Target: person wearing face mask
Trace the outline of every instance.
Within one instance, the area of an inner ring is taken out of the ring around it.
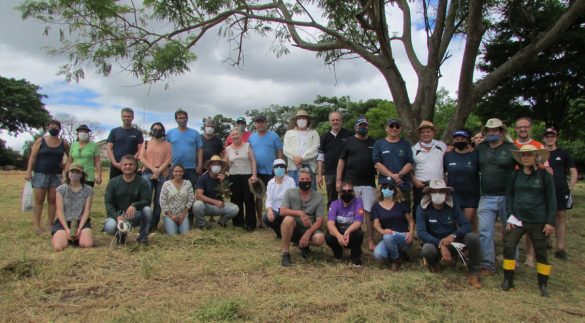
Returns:
[[[64,140],[59,137],[61,127],[61,123],[56,120],[50,120],[47,125],[47,131],[49,135],[36,139],[32,146],[25,178],[26,181],[31,181],[34,193],[32,227],[36,234],[43,234],[40,223],[43,209],[43,205],[46,197],[48,207],[48,224],[50,228],[55,220],[56,204],[56,188],[62,184],[63,160],[64,155],[69,156],[69,144]]]
[[[376,247],[373,238],[372,222],[369,216],[372,207],[376,200],[375,178],[376,172],[373,160],[373,148],[375,141],[368,135],[369,127],[366,117],[360,116],[355,124],[355,135],[347,138],[346,139],[339,157],[337,167],[336,189],[341,190],[340,184],[343,181],[351,182],[356,195],[363,202],[366,218],[366,224],[368,239],[368,244],[371,251]]]
[[[316,179],[315,172],[317,169],[317,163],[318,149],[320,144],[320,140],[318,132],[310,127],[311,120],[309,114],[304,110],[298,110],[295,115],[291,120],[293,122],[289,125],[289,129],[285,134],[283,142],[283,152],[287,159],[288,169],[288,175],[298,182],[298,170],[301,168],[309,168],[311,172],[311,180],[314,190],[316,190]]]
[[[77,133],[77,140],[71,144],[70,153],[70,158],[68,159],[66,169],[73,163],[77,163],[82,165],[87,176],[85,183],[92,187],[96,184],[101,184],[102,180],[102,173],[101,160],[99,150],[99,148],[96,143],[90,140],[90,135],[91,129],[89,129],[87,125],[83,124],[76,129]]]
[[[338,199],[332,202],[329,209],[327,225],[327,231],[325,238],[327,245],[332,249],[334,256],[337,261],[342,261],[343,249],[347,248],[351,250],[350,257],[350,261],[354,267],[360,267],[362,263],[361,257],[362,253],[361,247],[364,236],[361,226],[364,221],[364,217],[365,213],[361,199],[355,196],[353,186],[349,183],[342,183]]]
[[[236,120],[235,128],[239,129],[239,130],[241,134],[241,141],[244,142],[248,142],[248,140],[252,134],[252,132],[248,130],[246,130],[246,119],[243,117],[238,117]],[[226,147],[232,144],[233,143],[233,139],[230,134],[226,139],[225,147],[226,145]]]
[[[451,265],[460,256],[453,243],[463,243],[468,254],[465,261],[468,269],[468,274],[467,278],[469,285],[477,289],[482,287],[479,276],[480,264],[480,246],[478,234],[471,232],[471,226],[451,194],[454,189],[445,185],[444,179],[433,179],[423,190],[424,194],[418,207],[416,215],[416,229],[417,235],[423,244],[421,255],[423,259],[423,266],[435,273],[440,272],[441,268],[440,262]]]
[[[485,134],[483,142],[476,147],[479,155],[480,179],[480,199],[478,207],[478,226],[482,251],[481,272],[481,276],[490,276],[494,274],[496,269],[495,263],[496,257],[494,244],[495,222],[498,216],[504,227],[507,219],[506,208],[506,187],[509,176],[515,167],[515,161],[510,151],[516,148],[511,142],[505,124],[499,119],[493,118],[488,120],[482,128],[482,133]]]
[[[219,184],[228,178],[225,173],[229,165],[221,157],[216,155],[211,157],[203,166],[208,170],[199,177],[196,184],[195,189],[196,200],[193,206],[194,219],[196,227],[202,230],[208,229],[212,226],[206,222],[205,216],[220,216],[218,223],[221,227],[226,227],[228,222],[238,215],[239,209],[237,205],[231,202],[225,201],[219,190]]]
[[[65,174],[65,183],[59,186],[56,190],[56,211],[57,217],[51,230],[52,236],[52,246],[56,252],[62,251],[71,244],[77,245],[82,248],[89,248],[93,247],[93,238],[91,230],[91,220],[89,218],[92,204],[93,190],[85,181],[86,176],[82,164],[74,163],[68,166],[68,169]]]
[[[202,138],[203,158],[203,163],[207,162],[213,155],[218,155],[223,157],[224,153],[224,147],[223,143],[221,139],[215,132],[215,122],[211,117],[204,119],[204,126]],[[204,168],[203,172],[207,170]]]
[[[309,168],[301,168],[298,172],[299,179],[297,188],[290,189],[286,191],[280,208],[280,213],[284,218],[281,225],[282,245],[282,257],[281,262],[282,266],[288,267],[292,265],[290,250],[289,251],[291,242],[298,243],[303,258],[308,258],[310,254],[309,246],[320,246],[324,244],[325,240],[324,235],[321,229],[323,223],[324,207],[323,198],[321,194],[311,189],[312,185],[311,172]]]
[[[478,152],[470,147],[470,132],[464,128],[453,132],[453,149],[444,155],[443,165],[447,181],[447,185],[454,188],[454,197],[463,211],[465,216],[472,225],[473,232],[478,233],[476,213],[479,202],[479,156]]]
[[[286,174],[286,162],[282,159],[276,159],[273,163],[273,168],[274,176],[268,183],[266,191],[266,200],[265,204],[266,208],[266,213],[264,213],[262,220],[266,226],[274,230],[277,238],[281,239],[281,226],[283,218],[280,212],[280,207],[284,198],[285,192],[290,189],[294,189],[296,185],[293,179]]]
[[[156,122],[151,125],[150,132],[151,139],[143,143],[138,160],[143,164],[142,172],[142,176],[149,184],[151,195],[154,195],[153,202],[154,205],[150,230],[151,232],[156,230],[160,219],[161,209],[159,199],[162,186],[169,176],[169,168],[172,157],[172,147],[170,143],[165,140],[165,129],[162,123]]]
[[[380,241],[376,246],[374,250],[374,257],[379,260],[389,261],[391,271],[398,271],[402,265],[401,255],[405,255],[409,251],[414,239],[414,220],[410,212],[410,208],[405,203],[401,190],[396,187],[393,182],[387,182],[381,185],[380,194],[378,198],[378,202],[373,206],[371,214],[374,228],[382,237]]]

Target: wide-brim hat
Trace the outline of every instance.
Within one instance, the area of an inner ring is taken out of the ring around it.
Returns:
[[[92,132],[91,131],[91,129],[85,124],[83,124],[79,126],[76,130],[77,132],[82,131]]]
[[[436,190],[445,189],[449,191],[453,191],[454,190],[452,187],[448,187],[443,179],[432,179],[434,180],[430,180],[429,185],[423,189],[423,193],[426,193],[430,191],[431,190]]]
[[[522,153],[530,152],[535,154],[537,155],[536,162],[538,162],[542,163],[548,160],[550,155],[549,151],[545,149],[537,149],[534,145],[526,144],[528,145],[523,145],[520,149],[516,150],[511,150],[513,156],[516,161],[520,164],[522,164]]]
[[[251,182],[250,180],[249,184],[250,192],[258,199],[262,198],[265,196],[266,192],[266,186],[264,182],[259,178],[258,177],[256,182]]]
[[[435,135],[438,131],[436,127],[432,122],[427,120],[423,120],[419,125],[417,129],[417,132],[419,132],[423,129],[428,128],[432,129],[435,133]]]
[[[213,155],[209,160],[204,163],[204,168],[209,169],[210,169],[210,164],[216,162],[221,162],[222,166],[222,171],[224,171],[228,166],[227,162],[217,155]]]
[[[310,119],[311,119],[311,117],[308,113],[308,112],[302,109],[299,110],[298,109],[295,115],[294,115],[292,119],[295,120],[300,117],[306,117]]]
[[[513,140],[509,134],[506,125],[500,119],[496,118],[492,118],[487,120],[486,124],[481,127],[481,131],[484,136],[487,130],[485,129],[491,129],[498,128],[502,130],[504,139],[509,142],[513,142]]]

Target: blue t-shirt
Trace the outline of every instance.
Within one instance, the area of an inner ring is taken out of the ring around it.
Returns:
[[[402,139],[395,143],[388,142],[385,138],[383,138],[376,141],[373,148],[372,157],[374,165],[379,162],[381,163],[393,173],[398,173],[407,163],[414,164],[414,160],[410,143],[406,140]],[[410,173],[403,175],[403,184],[399,185],[402,190],[410,190],[411,186],[411,178]],[[389,182],[388,178],[385,176],[379,176],[378,181],[380,185]]]
[[[200,133],[194,129],[188,128],[183,132],[176,128],[169,130],[166,134],[166,140],[172,144],[172,165],[181,164],[186,169],[195,169],[197,166],[197,155],[198,149],[202,148],[203,145]]]
[[[392,231],[403,232],[409,232],[408,222],[407,222],[405,214],[410,213],[410,208],[403,203],[395,203],[393,207],[389,211],[383,207],[378,203],[375,203],[371,211],[371,215],[372,219],[379,219],[382,229],[391,229]]]
[[[262,137],[256,132],[249,137],[248,142],[251,146],[256,160],[257,172],[259,174],[272,175],[272,169],[274,160],[277,158],[277,152],[283,149],[283,145],[281,140],[275,132],[271,131],[267,131]]]
[[[123,156],[128,154],[135,155],[138,150],[138,146],[144,142],[143,136],[141,131],[133,127],[131,128],[125,128],[119,127],[111,130],[109,135],[107,139],[107,143],[113,143],[113,153],[116,161],[119,162]]]

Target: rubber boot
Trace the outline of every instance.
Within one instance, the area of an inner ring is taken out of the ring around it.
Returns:
[[[537,274],[539,290],[540,290],[541,296],[545,297],[549,297],[549,294],[547,288],[548,276],[541,274]]]
[[[514,277],[515,271],[513,270],[504,270],[504,280],[501,287],[504,291],[507,291],[515,288],[514,285]]]

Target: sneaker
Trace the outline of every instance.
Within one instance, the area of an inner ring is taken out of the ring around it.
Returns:
[[[565,250],[557,250],[554,254],[555,258],[562,260],[567,260],[567,254]]]
[[[290,253],[288,252],[283,252],[281,262],[282,266],[286,267],[290,267],[292,265]]]
[[[357,258],[355,259],[351,259],[352,266],[357,268],[361,267],[362,263],[361,258]]]
[[[480,276],[483,277],[487,277],[495,275],[495,272],[490,270],[486,268],[481,268],[480,271]]]
[[[301,256],[305,259],[307,259],[310,255],[310,248],[307,246],[308,247],[300,248],[301,254]]]
[[[476,289],[481,289],[482,287],[482,283],[481,285],[480,279],[478,275],[470,275],[467,277],[469,285]]]
[[[116,234],[117,244],[125,244],[126,242],[127,233],[125,233],[117,232]]]

